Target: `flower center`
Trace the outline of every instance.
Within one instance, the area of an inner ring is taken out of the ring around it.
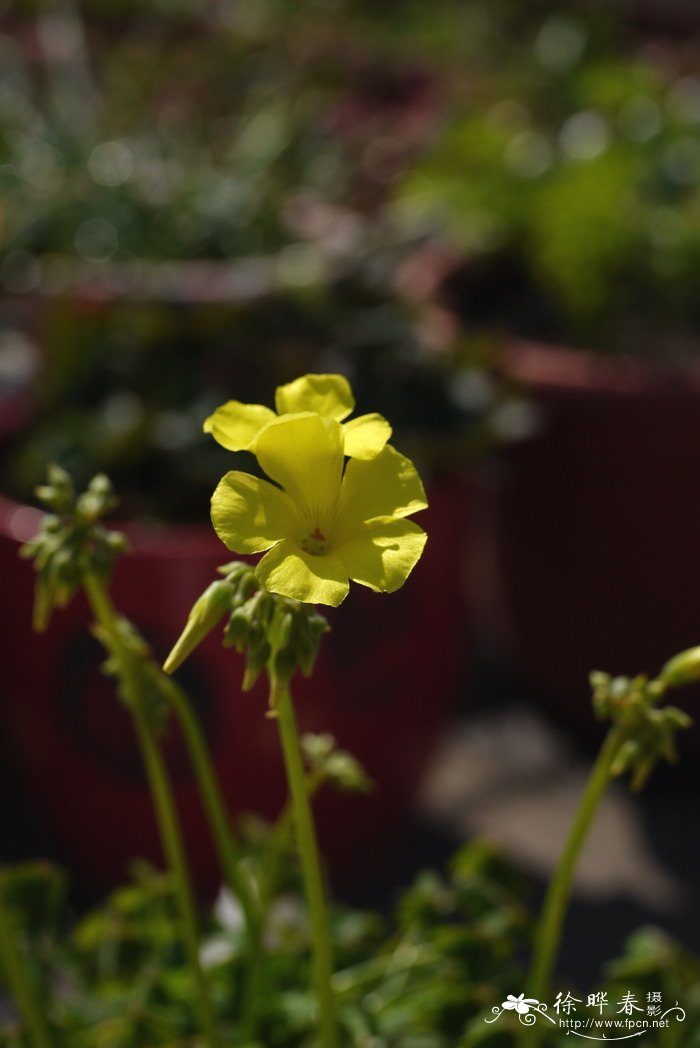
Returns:
[[[327,549],[327,540],[317,525],[314,531],[305,537],[300,544],[302,549],[309,554],[316,556],[320,556],[325,554]]]

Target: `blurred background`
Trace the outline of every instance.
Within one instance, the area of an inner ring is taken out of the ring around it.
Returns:
[[[82,485],[98,470],[110,474],[133,547],[115,575],[115,599],[164,656],[192,603],[227,556],[207,525],[209,494],[225,470],[248,465],[201,434],[201,420],[226,399],[272,403],[275,386],[308,371],[342,372],[352,380],[360,410],[380,410],[395,424],[394,444],[414,458],[427,481],[429,549],[406,590],[383,599],[356,592],[331,618],[333,628],[316,677],[299,694],[305,727],[331,730],[364,761],[379,785],[371,800],[323,799],[319,818],[337,887],[347,898],[384,904],[419,865],[440,862],[459,841],[483,833],[499,841],[541,890],[600,734],[589,707],[588,670],[654,674],[673,652],[700,642],[700,295],[700,12],[691,0],[519,2],[515,0],[316,0],[0,0],[0,557],[4,582],[0,859],[47,853],[69,864],[79,901],[93,898],[122,877],[130,855],[157,855],[145,788],[126,723],[103,680],[79,600],[38,641],[29,633],[32,575],[16,550],[37,529],[32,490],[56,460]],[[700,949],[697,873],[698,730],[686,737],[679,768],[658,770],[643,798],[614,790],[583,865],[564,966],[577,975],[609,954],[640,920],[654,920]],[[284,793],[261,694],[239,699],[234,658],[215,642],[182,675],[199,705],[232,806],[274,815]],[[167,743],[204,894],[214,889],[213,863],[178,738]]]

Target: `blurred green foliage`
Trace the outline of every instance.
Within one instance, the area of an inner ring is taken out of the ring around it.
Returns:
[[[275,386],[307,370],[341,370],[351,375],[361,403],[391,415],[400,433],[471,435],[479,442],[483,402],[462,404],[451,392],[446,338],[434,354],[420,325],[424,311],[394,286],[397,267],[407,252],[387,209],[393,183],[433,127],[437,104],[428,55],[438,56],[446,34],[420,4],[408,3],[400,11],[357,1],[332,4],[262,0],[234,6],[197,2],[65,2],[16,4],[0,38],[0,214],[0,398],[20,396],[25,429],[5,447],[7,490],[26,500],[50,460],[59,461],[83,484],[98,469],[107,468],[124,493],[126,512],[180,519],[203,517],[213,481],[232,462],[201,435],[201,420],[226,398],[266,402]],[[491,23],[477,4],[474,14],[465,12],[465,35],[474,54]]]
[[[456,462],[464,446],[481,448],[503,433],[511,393],[492,379],[499,340],[511,334],[669,359],[694,353],[700,314],[695,288],[700,252],[700,78],[693,42],[642,34],[603,2],[523,5],[511,0],[389,0],[253,0],[235,5],[203,0],[25,0],[11,4],[0,35],[0,436],[26,425],[5,448],[7,489],[26,499],[50,459],[63,463],[83,485],[97,469],[107,468],[124,494],[127,512],[180,519],[201,517],[222,458],[200,432],[200,420],[227,398],[266,402],[273,387],[304,371],[341,371],[352,377],[362,409],[379,410],[395,420],[399,445],[430,462]]]
[[[490,320],[533,336],[552,337],[594,347],[640,353],[672,353],[674,340],[680,351],[695,335],[700,318],[695,287],[700,258],[700,73],[690,44],[638,35],[599,9],[570,6],[535,20],[476,84],[465,82],[463,94],[453,91],[450,108],[431,144],[404,175],[396,197],[400,216],[416,228],[438,228],[462,256],[464,267],[462,313],[468,320],[484,283],[469,278],[491,261],[488,275],[502,296],[495,296]]]
[[[507,1011],[489,1025],[493,1008],[525,987],[521,963],[532,921],[523,902],[524,882],[490,846],[477,841],[457,853],[446,875],[425,871],[400,895],[392,919],[336,904],[331,915],[338,970],[335,981],[345,1045],[357,1048],[513,1048],[521,1028]],[[103,905],[71,923],[66,920],[63,876],[44,863],[3,872],[0,885],[26,935],[24,945],[43,990],[46,1009],[60,1044],[76,1048],[149,1048],[191,1045],[197,1029],[191,989],[174,918],[172,892],[167,878],[144,863],[135,864],[131,882],[115,891]],[[308,987],[309,932],[297,876],[291,863],[284,863],[271,908],[265,939],[267,952],[266,1003],[258,1044],[270,1048],[304,1048],[313,1036],[314,1010]],[[589,991],[607,991],[610,1016],[624,993],[644,1002],[648,993],[661,993],[666,1008],[678,999],[686,1019],[667,1030],[645,1032],[645,1043],[652,1048],[682,1043],[687,1048],[700,1044],[700,962],[657,929],[643,928],[631,937],[621,958],[609,964],[603,978],[587,987],[567,987],[582,1002]],[[235,1044],[246,949],[235,899],[222,893],[207,918],[203,957],[212,981],[220,1024]],[[264,853],[268,830],[255,821],[248,826],[247,863],[256,864]],[[25,1045],[12,1019],[0,1019],[0,1043],[12,1048]],[[542,1048],[570,1045],[568,1033],[544,1023]]]

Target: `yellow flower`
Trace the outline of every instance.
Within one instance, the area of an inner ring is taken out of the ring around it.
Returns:
[[[220,445],[232,451],[249,450],[255,453],[258,438],[268,424],[285,415],[310,411],[342,423],[354,411],[355,403],[349,383],[343,376],[331,374],[308,374],[276,389],[275,400],[277,414],[271,409],[259,404],[247,404],[232,400],[218,408],[204,423],[204,431],[212,434]],[[391,426],[380,414],[374,413],[358,417],[343,424],[346,456],[362,459],[372,458],[382,450],[391,435]]]
[[[226,473],[212,496],[212,519],[216,532],[229,549],[244,554],[268,551],[256,567],[257,578],[265,589],[305,602],[338,606],[348,593],[350,579],[376,591],[392,592],[401,587],[421,555],[427,536],[421,528],[405,518],[428,505],[421,481],[411,461],[387,445],[371,459],[352,458],[345,464],[345,430],[337,420],[309,412],[281,417],[267,424],[255,439],[258,463],[275,484],[240,471]]]

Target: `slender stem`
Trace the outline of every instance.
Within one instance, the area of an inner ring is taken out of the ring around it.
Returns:
[[[223,870],[232,891],[239,901],[244,913],[248,932],[248,944],[241,1010],[241,1035],[243,1040],[254,1040],[260,996],[259,992],[263,957],[262,944],[262,903],[255,898],[253,890],[242,873],[237,849],[231,832],[229,817],[219,783],[214,772],[210,755],[199,724],[185,695],[175,682],[157,668],[158,680],[178,719],[188,751],[204,808]]]
[[[23,1020],[31,1048],[52,1048],[54,1043],[38,993],[15,939],[12,923],[0,885],[0,960],[5,971],[8,984]]]
[[[611,728],[603,744],[589,777],[556,869],[549,885],[536,931],[532,961],[528,983],[528,994],[539,1000],[544,1000],[548,994],[561,936],[563,922],[571,891],[572,881],[577,860],[590,826],[611,778],[611,766],[626,735],[626,729],[618,725]]]
[[[263,913],[267,910],[278,880],[280,867],[294,834],[294,811],[292,803],[288,801],[275,823],[272,829],[265,853],[260,866],[259,881],[260,902]],[[324,775],[317,770],[306,774],[305,783],[308,799],[312,800],[318,791],[324,780]]]
[[[207,1042],[212,1048],[219,1043],[206,978],[199,959],[200,949],[199,934],[194,897],[189,870],[171,789],[164,762],[145,715],[139,706],[133,710],[136,729],[154,800],[164,850],[173,880],[180,913],[182,932],[187,956],[193,979],[199,1017]]]
[[[288,684],[276,681],[271,678],[271,703],[277,714],[277,720],[294,817],[297,843],[305,886],[312,937],[312,958],[314,985],[318,1002],[320,1043],[323,1048],[338,1048],[339,1043],[335,1001],[331,983],[334,965],[327,904],[324,891],[319,852],[307,788],[295,714]]]
[[[369,987],[405,970],[437,965],[438,957],[434,948],[429,944],[411,944],[404,961],[405,953],[402,957],[401,941],[397,947],[388,952],[358,963],[335,974],[333,980],[334,990],[339,998],[352,993],[356,994],[361,987],[364,993]]]
[[[100,577],[93,573],[88,573],[83,581],[93,611],[103,630],[107,633],[118,656],[126,690],[129,694],[131,710],[154,803],[163,849],[173,881],[185,950],[193,980],[196,1005],[203,1034],[209,1048],[216,1048],[220,1043],[216,1029],[207,981],[199,959],[199,933],[191,879],[173,796],[165,764],[143,705],[139,675],[135,670],[133,656],[124,646],[119,632],[117,615]]]
[[[219,783],[213,770],[211,757],[200,726],[184,693],[171,679],[157,670],[159,677],[158,682],[169,701],[179,721],[214,841],[225,876],[233,892],[239,898],[250,931],[260,923],[258,908],[251,887],[240,869],[240,857],[230,827],[229,817]]]

